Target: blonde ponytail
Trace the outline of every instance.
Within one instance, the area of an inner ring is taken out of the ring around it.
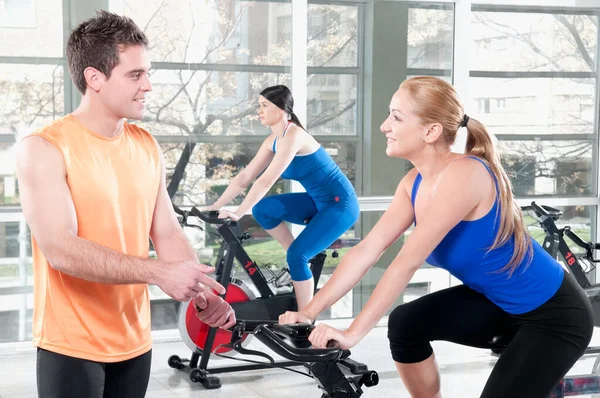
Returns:
[[[533,257],[533,246],[524,222],[521,210],[514,200],[511,183],[501,164],[500,159],[491,137],[481,122],[469,117],[466,124],[468,134],[466,146],[466,152],[483,160],[488,164],[497,181],[499,201],[498,214],[500,221],[499,229],[494,242],[490,250],[501,246],[514,236],[514,250],[510,262],[498,272],[509,271],[509,277],[527,257],[527,266]]]
[[[490,135],[486,130],[482,123],[465,115],[463,106],[455,90],[451,84],[439,78],[431,76],[418,76],[406,80],[400,85],[400,89],[406,90],[409,95],[413,111],[424,125],[431,123],[440,123],[443,127],[443,136],[446,143],[451,146],[455,141],[457,132],[461,127],[466,127],[468,132],[466,147],[466,152],[485,161],[496,178],[498,189],[498,215],[500,223],[497,235],[490,250],[501,246],[514,237],[514,250],[509,263],[498,272],[509,271],[509,277],[526,258],[528,266],[533,256],[533,247],[531,239],[525,225],[520,208],[514,201],[511,183],[501,164],[500,159]]]

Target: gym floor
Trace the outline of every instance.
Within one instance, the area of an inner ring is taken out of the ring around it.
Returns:
[[[317,398],[321,395],[313,380],[298,374],[280,369],[272,369],[220,374],[222,388],[214,390],[205,390],[202,386],[192,383],[185,372],[172,369],[167,365],[167,359],[173,354],[189,358],[189,350],[175,331],[156,332],[154,339],[153,363],[147,397],[151,398],[182,397],[210,398],[215,397],[256,398],[262,397],[277,398],[288,397]],[[435,342],[434,347],[442,375],[442,392],[444,398],[463,398],[478,397],[497,358],[487,350],[474,349],[443,342]],[[378,372],[380,379],[379,385],[364,389],[363,397],[392,397],[409,398],[409,394],[400,382],[388,349],[385,322],[376,327],[358,346],[353,349],[351,359],[365,363],[372,369]],[[36,397],[35,368],[35,352],[30,343],[0,344],[0,397]],[[591,372],[596,356],[589,356],[581,359],[568,374],[585,374]],[[208,365],[221,366],[229,364],[238,365],[242,362],[224,359],[212,361]],[[327,323],[345,328],[351,320],[338,320]],[[248,347],[262,350],[266,350],[259,341],[253,340]],[[592,344],[600,346],[600,333],[596,331]],[[299,366],[297,370],[305,370]]]

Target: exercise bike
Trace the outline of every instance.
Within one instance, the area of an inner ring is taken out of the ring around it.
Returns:
[[[218,211],[201,211],[194,207],[187,211],[174,206],[175,212],[180,216],[180,225],[204,230],[199,224],[190,222],[191,217],[216,226],[222,241],[215,264],[215,278],[226,290],[224,298],[232,307],[236,314],[236,318],[248,321],[277,319],[284,312],[297,310],[295,295],[287,268],[277,274],[273,273],[269,279],[250,257],[241,243],[250,238],[250,234],[242,230],[238,223],[226,218],[218,218]],[[190,359],[183,359],[176,355],[169,357],[168,364],[172,368],[189,370],[190,381],[201,382],[206,389],[221,388],[220,380],[211,374],[259,369],[270,367],[261,364],[208,368],[209,358],[220,358],[219,354],[229,353],[233,355],[240,353],[261,356],[254,351],[245,349],[241,346],[236,350],[226,344],[231,340],[231,331],[210,327],[197,318],[195,304],[191,300],[180,305],[178,312],[178,328],[183,340],[193,353]],[[309,263],[317,286],[327,254],[322,252],[311,259]],[[232,277],[235,259],[248,277],[247,281]],[[249,342],[252,335],[247,333],[242,336],[241,341]],[[300,365],[297,363],[281,362],[280,366]],[[338,257],[335,250],[333,256]]]
[[[595,264],[600,262],[595,256],[595,250],[600,249],[600,243],[586,242],[582,239],[568,226],[558,228],[556,223],[563,214],[561,210],[545,205],[539,205],[534,201],[531,205],[521,207],[522,212],[530,212],[545,233],[545,237],[542,246],[552,257],[558,260],[562,258],[567,272],[571,273],[585,292],[592,306],[595,327],[600,326],[600,284],[592,284],[586,275],[595,269]],[[551,394],[549,398],[562,398],[566,396],[574,396],[600,393],[600,356],[598,356],[593,367],[592,373],[588,375],[570,376],[564,378]],[[512,336],[497,336],[493,341],[493,352],[500,353],[505,349]],[[565,236],[578,246],[584,249],[584,254],[575,255],[565,240]],[[600,347],[588,347],[583,355],[600,354]],[[591,265],[585,270],[581,262],[586,262]]]
[[[542,247],[555,259],[562,259],[567,268],[567,271],[573,275],[588,297],[592,305],[595,326],[600,326],[600,284],[594,284],[588,279],[587,275],[595,269],[595,264],[600,262],[595,256],[595,251],[600,248],[600,243],[586,242],[582,239],[568,226],[557,228],[556,223],[563,214],[560,210],[546,205],[541,206],[532,201],[531,206],[526,206],[522,207],[522,211],[531,211],[534,217],[546,234]],[[565,240],[565,236],[578,246],[584,249],[584,253],[579,255],[574,254]],[[589,353],[600,353],[600,348],[589,348]],[[586,262],[591,265],[584,269],[581,262]]]
[[[227,347],[246,354],[247,350],[242,347],[243,335],[251,334],[278,355],[306,368],[308,373],[287,369],[314,379],[322,393],[321,398],[359,398],[363,392],[361,387],[371,387],[377,385],[379,381],[378,374],[363,364],[350,359],[350,351],[339,348],[335,341],[330,341],[327,349],[311,349],[308,337],[314,328],[312,324],[302,324],[282,325],[272,321],[261,321],[239,320],[232,329],[232,335]],[[272,367],[279,367],[269,355],[261,352],[260,356],[267,358]]]

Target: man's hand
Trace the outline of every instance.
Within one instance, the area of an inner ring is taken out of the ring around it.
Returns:
[[[236,324],[236,319],[235,314],[231,306],[219,296],[215,295],[212,291],[205,291],[206,302],[203,306],[197,299],[193,302],[197,310],[200,309],[196,314],[201,321],[212,327],[219,327],[223,329],[228,329]]]
[[[155,284],[164,292],[175,300],[184,302],[192,299],[196,299],[201,308],[206,306],[207,301],[205,293],[205,287],[213,289],[222,294],[226,293],[224,287],[205,274],[214,272],[214,268],[191,261],[190,260],[177,262],[167,263],[159,269]]]

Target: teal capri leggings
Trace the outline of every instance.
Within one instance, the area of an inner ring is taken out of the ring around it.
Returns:
[[[266,230],[273,229],[283,221],[302,225],[309,220],[304,229],[287,250],[287,260],[292,280],[297,281],[309,280],[312,276],[309,266],[309,260],[316,255],[327,248],[345,232],[357,222],[359,214],[359,204],[355,195],[350,195],[346,197],[335,197],[329,200],[316,201],[306,193],[290,193],[266,197],[253,207],[253,216],[260,226]]]

